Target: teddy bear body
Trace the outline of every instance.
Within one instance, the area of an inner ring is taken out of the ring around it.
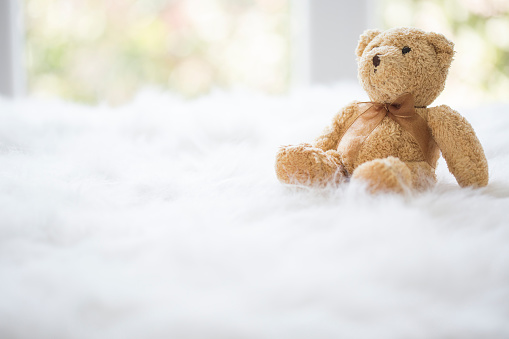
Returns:
[[[314,143],[282,147],[276,156],[276,174],[282,182],[290,184],[325,185],[333,183],[339,184],[347,180],[363,180],[373,192],[380,191],[402,192],[410,188],[417,189],[426,189],[436,182],[435,169],[441,151],[451,172],[461,186],[485,186],[488,181],[488,166],[482,147],[469,123],[459,114],[448,106],[428,107],[442,91],[453,54],[453,44],[440,34],[426,32],[412,28],[397,28],[388,31],[368,30],[361,36],[357,49],[359,80],[371,99],[369,103],[353,102],[342,109],[334,118],[332,123]],[[406,96],[411,98],[412,114],[416,121],[421,121],[421,127],[416,127],[404,117],[397,119],[393,113],[381,109]],[[367,114],[378,115],[376,125],[362,135],[355,130],[363,128],[363,120]],[[416,134],[424,135],[429,134],[429,138],[418,138]],[[373,111],[372,106],[378,107],[378,112]]]

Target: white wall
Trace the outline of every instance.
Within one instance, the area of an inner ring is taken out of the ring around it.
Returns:
[[[292,4],[293,12],[293,23],[294,65],[295,83],[304,85],[333,83],[342,80],[355,80],[357,76],[357,70],[355,50],[359,36],[365,29],[377,27],[377,14],[380,1],[372,0],[293,0]]]

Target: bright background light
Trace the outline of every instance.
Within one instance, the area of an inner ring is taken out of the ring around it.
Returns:
[[[28,83],[29,94],[40,96],[59,97],[79,102],[120,104],[130,100],[137,91],[148,86],[160,88],[191,98],[205,94],[215,88],[230,89],[236,86],[273,94],[284,93],[290,89],[296,77],[294,45],[296,36],[292,32],[296,5],[308,0],[25,0]],[[371,15],[382,29],[398,26],[413,26],[442,33],[455,42],[457,54],[451,70],[444,96],[470,102],[492,100],[507,101],[509,90],[509,0],[370,0],[377,8]],[[330,31],[330,48],[342,48],[335,32]],[[351,32],[357,36],[362,32]]]
[[[386,27],[403,26],[415,26],[426,30],[439,32],[445,35],[455,43],[456,54],[450,71],[444,95],[468,102],[493,101],[509,101],[509,0],[384,0],[383,11],[383,22]]]
[[[179,0],[173,1],[145,0],[26,0],[29,91],[34,94],[49,96],[58,95],[68,99],[89,102],[107,101],[114,104],[128,100],[143,86],[163,87],[189,97],[206,93],[215,87],[229,88],[234,85],[277,94],[287,89],[289,73],[289,0]]]

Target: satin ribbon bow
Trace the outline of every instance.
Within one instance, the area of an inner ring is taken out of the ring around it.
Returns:
[[[381,122],[386,115],[399,124],[401,127],[412,135],[420,147],[423,153],[425,161],[434,169],[433,156],[435,145],[426,121],[420,115],[415,112],[414,99],[413,95],[409,93],[405,93],[397,98],[391,103],[363,102],[359,103],[359,112],[361,112],[344,133],[338,146],[338,151],[342,154],[343,158],[349,159],[352,164],[357,160],[358,154],[362,145],[365,140]]]

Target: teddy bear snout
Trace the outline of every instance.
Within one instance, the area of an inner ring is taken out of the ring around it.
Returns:
[[[379,66],[380,62],[380,59],[377,53],[373,58],[373,64],[375,67]]]

